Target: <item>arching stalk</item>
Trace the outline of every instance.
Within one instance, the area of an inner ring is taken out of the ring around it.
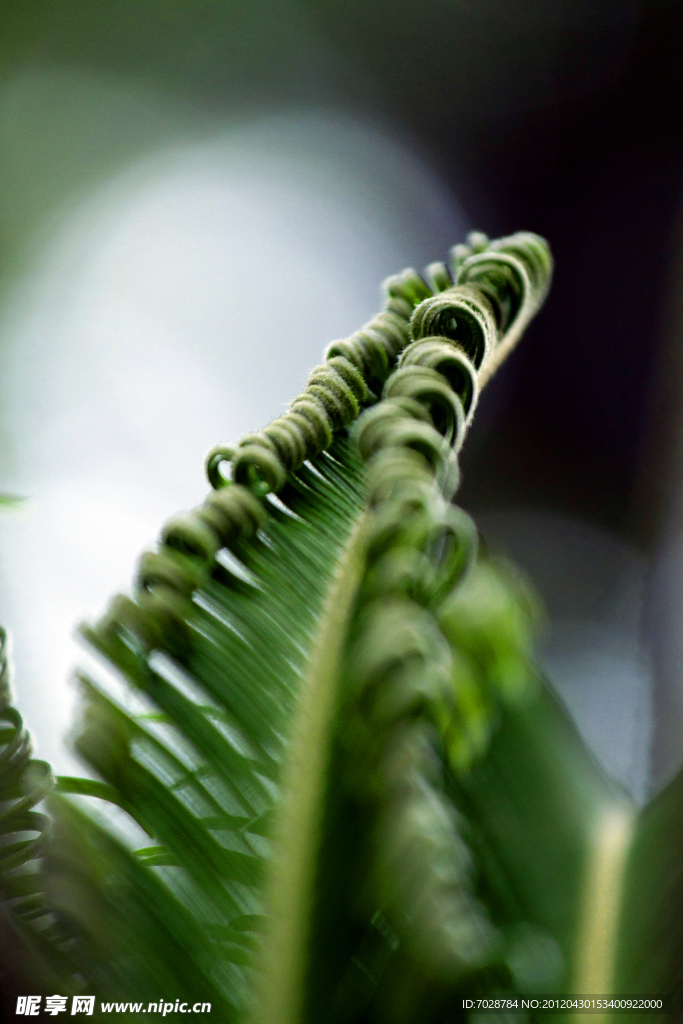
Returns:
[[[364,521],[362,515],[343,552],[324,608],[299,701],[287,763],[282,780],[283,800],[275,833],[271,875],[266,900],[270,921],[263,954],[263,969],[254,1016],[255,1024],[294,1024],[301,1019],[308,942],[326,785],[329,765],[331,729],[337,698],[349,619],[364,567]]]

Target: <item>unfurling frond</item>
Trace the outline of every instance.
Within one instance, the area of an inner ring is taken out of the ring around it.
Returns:
[[[96,779],[61,778],[49,803],[54,835],[39,872],[14,869],[45,851],[32,838],[1,849],[12,869],[0,874],[6,899],[15,899],[6,882],[33,887],[15,895],[17,916],[48,915],[42,942],[72,989],[115,1000],[211,1002],[216,1020],[277,1024],[424,1024],[454,1011],[457,993],[562,990],[576,983],[577,942],[586,940],[592,850],[606,818],[627,805],[588,756],[569,721],[532,666],[533,602],[511,567],[479,553],[477,530],[466,512],[450,504],[459,484],[458,456],[483,387],[518,340],[548,292],[552,261],[545,241],[526,232],[493,242],[476,232],[421,277],[410,269],[385,282],[385,308],[352,337],[333,343],[288,411],[261,431],[212,449],[205,464],[212,489],[202,506],[165,524],[157,547],[141,556],[132,595],[116,596],[102,619],[82,632],[121,686],[82,675],[82,716],[75,744]],[[8,708],[4,760],[18,768],[0,776],[11,810],[4,832],[44,831],[44,819],[29,808],[46,794],[48,771],[19,751],[21,720]],[[614,943],[601,953],[604,984],[610,985]]]

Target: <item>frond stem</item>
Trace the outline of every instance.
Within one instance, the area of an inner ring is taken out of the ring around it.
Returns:
[[[301,1019],[307,959],[306,955],[315,885],[315,867],[320,843],[325,791],[331,745],[330,740],[349,620],[365,565],[364,553],[366,542],[365,515],[361,515],[338,562],[335,580],[328,595],[298,705],[289,752],[282,780],[283,802],[275,835],[270,884],[267,895],[270,923],[264,946],[259,994],[253,1018],[254,1024],[297,1024]]]

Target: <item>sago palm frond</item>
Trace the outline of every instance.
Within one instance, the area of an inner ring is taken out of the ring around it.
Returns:
[[[286,414],[233,446],[219,444],[206,460],[212,492],[201,507],[166,523],[157,549],[142,554],[132,597],[117,596],[102,620],[82,633],[107,666],[100,679],[82,674],[83,707],[75,746],[97,779],[60,778],[49,803],[50,825],[31,808],[50,788],[48,768],[30,760],[18,717],[6,700],[2,787],[4,834],[19,837],[0,851],[1,893],[42,970],[69,990],[117,1001],[211,1003],[214,1019],[262,1024],[405,1024],[461,1019],[463,997],[549,992],[609,993],[614,985],[669,986],[678,938],[669,942],[659,974],[633,973],[634,951],[657,930],[664,914],[637,906],[677,795],[647,810],[640,824],[626,795],[602,774],[532,661],[534,601],[513,568],[480,552],[475,524],[451,502],[459,479],[457,458],[482,388],[519,338],[545,297],[552,267],[544,240],[526,232],[493,242],[477,233],[452,251],[450,262],[388,279],[385,309],[357,334],[332,346]]]

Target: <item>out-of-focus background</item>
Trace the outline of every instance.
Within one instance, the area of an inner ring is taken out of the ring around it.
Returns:
[[[521,346],[485,394],[467,445],[460,502],[477,517],[490,545],[518,560],[543,595],[549,619],[541,651],[544,666],[603,765],[641,802],[683,762],[683,629],[682,322],[683,7],[672,0],[517,0],[148,0],[24,0],[0,3],[0,489],[29,499],[0,521],[0,619],[13,633],[17,699],[42,755],[68,773],[75,767],[62,738],[72,716],[71,666],[84,659],[72,636],[79,620],[98,616],[112,591],[128,585],[137,556],[170,514],[203,499],[202,455],[212,445],[265,425],[301,387],[327,342],[352,332],[378,308],[378,283],[388,274],[438,259],[473,226],[495,236],[526,228],[548,237],[558,265],[549,302]]]

